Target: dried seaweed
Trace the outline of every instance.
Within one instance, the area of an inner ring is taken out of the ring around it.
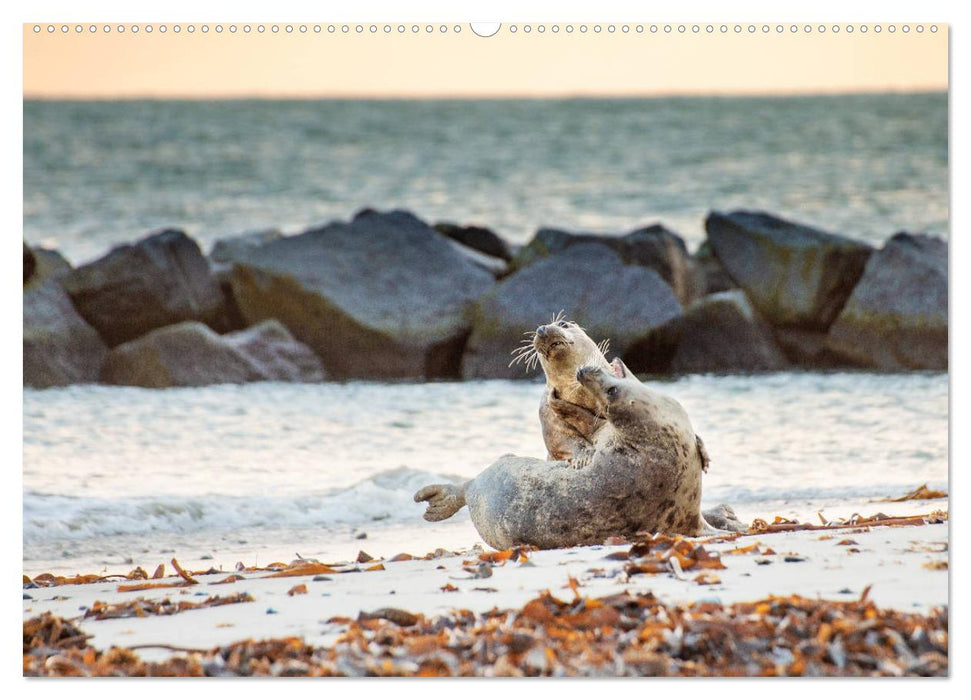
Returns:
[[[516,610],[493,610],[479,615],[463,609],[431,617],[390,607],[361,615],[359,619],[335,618],[330,622],[346,626],[333,646],[314,647],[297,638],[247,640],[211,650],[188,650],[163,662],[144,662],[130,649],[93,650],[74,627],[49,615],[24,622],[24,675],[71,675],[350,676],[632,676],[655,675],[704,676],[942,676],[948,674],[948,618],[946,608],[933,610],[927,615],[879,609],[864,593],[857,601],[839,602],[790,596],[725,605],[710,601],[681,606],[663,604],[651,594],[622,593],[601,598],[586,598],[574,593],[573,601],[563,601],[546,592]],[[75,639],[58,647],[50,643]]]
[[[96,600],[84,614],[84,618],[93,618],[97,620],[137,617],[144,617],[152,615],[170,615],[189,610],[247,602],[253,602],[254,598],[246,593],[237,593],[227,596],[212,596],[201,602],[180,601],[174,602],[168,598],[156,601],[142,598],[111,604]]]

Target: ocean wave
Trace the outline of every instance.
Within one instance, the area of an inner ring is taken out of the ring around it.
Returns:
[[[817,486],[796,486],[788,485],[784,488],[768,486],[756,487],[724,486],[704,490],[702,498],[704,508],[717,503],[726,503],[730,505],[766,503],[810,501],[819,503],[847,501],[874,500],[901,497],[922,484],[915,481],[903,483],[881,483],[861,485]],[[948,491],[948,482],[930,481],[926,483],[930,489]]]
[[[414,492],[426,484],[446,482],[461,483],[462,478],[401,467],[376,474],[349,487],[296,496],[205,496],[195,497],[173,496],[107,498],[79,498],[25,491],[23,502],[23,533],[25,545],[54,539],[84,540],[97,537],[165,532],[190,532],[261,528],[305,528],[406,521],[420,518],[424,506],[413,501]]]

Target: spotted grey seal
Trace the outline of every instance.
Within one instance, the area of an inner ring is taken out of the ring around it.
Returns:
[[[550,461],[504,454],[477,477],[461,486],[437,484],[425,487],[415,494],[415,502],[428,501],[425,519],[435,521],[448,518],[467,504],[475,527],[488,545],[501,549],[520,544],[551,548],[598,543],[612,535],[628,535],[645,530],[696,536],[711,531],[701,516],[700,505],[703,458],[686,412],[676,401],[652,390],[640,382],[618,358],[606,369],[588,364],[576,371],[576,379],[596,400],[604,421],[580,464],[561,460]]]

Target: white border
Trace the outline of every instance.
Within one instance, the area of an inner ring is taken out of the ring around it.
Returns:
[[[15,231],[22,230],[22,22],[178,22],[227,21],[246,22],[437,21],[572,22],[742,22],[855,23],[879,21],[901,23],[958,23],[950,28],[951,54],[951,124],[971,123],[962,79],[968,67],[968,50],[962,39],[968,25],[958,19],[959,3],[930,0],[851,4],[843,0],[815,0],[810,4],[742,1],[731,3],[703,0],[690,3],[638,3],[620,0],[599,0],[587,3],[565,0],[547,5],[510,0],[498,0],[472,5],[442,0],[372,0],[366,3],[317,3],[276,0],[272,3],[243,2],[203,3],[173,0],[158,5],[124,2],[52,0],[4,8],[3,125],[3,213],[8,247],[16,244]],[[5,450],[5,563],[8,591],[22,560],[20,495],[23,491],[18,467],[22,459],[22,349],[11,340],[3,345],[4,446]],[[962,358],[968,357],[967,329],[959,313],[968,297],[968,277],[951,274],[951,339],[952,425],[968,425]],[[963,272],[967,258],[963,236],[969,236],[966,198],[953,196],[969,189],[965,132],[951,129],[952,230],[961,232],[950,238],[952,271]],[[885,682],[873,690],[890,697],[916,693],[955,694],[957,678],[966,676],[955,642],[962,642],[962,633],[954,634],[959,621],[964,632],[964,606],[952,596],[951,681],[926,688]],[[530,686],[503,680],[500,685],[483,683],[442,686],[443,694],[492,698],[496,692],[519,694]],[[968,452],[966,430],[952,432],[951,462],[959,467],[951,471],[950,490],[953,497],[962,492]],[[4,607],[4,650],[2,658],[7,678],[19,678],[12,635],[19,616],[10,604]],[[76,692],[81,685],[20,680],[13,696],[45,697]],[[788,683],[783,692],[797,696],[848,690],[855,695],[871,689],[845,681],[815,687],[806,683]],[[200,689],[168,686],[163,683],[130,681],[139,685],[114,686],[114,690],[149,698]],[[965,551],[951,556],[951,591],[961,591],[967,568]],[[23,311],[12,289],[2,296],[4,323],[11,327]],[[353,693],[388,693],[407,688],[406,681],[354,685]],[[682,681],[660,689],[679,696],[713,692],[711,687]],[[557,683],[556,693],[588,695],[602,684]],[[248,696],[264,695],[269,687],[260,683],[233,683],[231,692]],[[964,542],[961,513],[952,514],[952,552]],[[8,286],[21,275],[10,254],[1,257]],[[753,686],[756,681],[736,681],[730,687],[744,693],[767,691]],[[322,692],[342,692],[350,689],[345,684]],[[93,692],[104,693],[104,685],[95,683]],[[659,690],[638,687],[645,693]]]

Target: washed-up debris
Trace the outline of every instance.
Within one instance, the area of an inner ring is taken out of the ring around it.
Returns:
[[[676,577],[683,578],[683,571],[697,569],[724,569],[719,554],[707,551],[703,545],[680,536],[654,535],[633,544],[627,552],[628,563],[623,569],[628,576],[640,574],[674,573]]]
[[[49,649],[82,648],[91,635],[86,635],[72,623],[46,612],[42,615],[23,622],[24,646],[24,654],[37,649]]]
[[[934,609],[927,615],[880,609],[864,593],[856,601],[840,602],[789,596],[725,605],[713,600],[686,605],[665,605],[651,594],[622,593],[602,598],[575,597],[569,603],[546,592],[518,609],[474,613],[466,609],[429,617],[390,607],[361,615],[359,619],[336,618],[329,621],[346,627],[331,647],[314,647],[296,638],[244,641],[206,651],[191,651],[162,662],[144,662],[132,650],[112,649],[101,652],[87,646],[84,638],[61,649],[45,642],[54,623],[49,615],[24,622],[24,675],[48,675],[393,676],[632,676],[655,675],[704,676],[945,676],[948,672],[948,609]]]
[[[859,527],[861,532],[872,526],[916,526],[942,523],[948,521],[948,512],[938,510],[929,514],[901,517],[893,517],[880,513],[867,517],[855,514],[846,519],[828,521],[820,515],[823,524],[819,525],[808,523],[803,523],[777,516],[772,523],[759,519],[754,520],[750,528],[751,532],[762,533],[787,532],[809,530],[824,530],[841,529],[851,527]]]
[[[369,613],[361,612],[358,617],[358,621],[379,620],[385,620],[390,621],[402,627],[409,627],[418,623],[419,619],[417,615],[401,609],[395,608],[383,608]]]
[[[236,573],[267,573],[269,577],[309,576],[327,574],[353,573],[363,571],[385,571],[384,561],[430,560],[460,554],[439,548],[422,557],[400,554],[388,560],[375,559],[363,552],[359,553],[358,562],[345,562],[329,564],[301,557],[289,563],[274,562],[265,566],[248,566],[239,561],[235,567]],[[161,579],[165,577],[165,565],[160,563],[151,576],[140,566],[126,574],[96,574],[68,576],[59,576],[49,573],[43,573],[32,578],[23,574],[23,588],[34,588],[110,582],[119,580],[138,581]],[[128,591],[145,590],[152,588],[180,587],[199,583],[195,576],[219,574],[223,572],[214,568],[198,571],[187,571],[180,566],[177,560],[172,559],[170,563],[183,581],[127,588]],[[516,548],[516,556],[525,562],[525,555],[518,552],[526,552],[530,548]],[[358,563],[372,563],[367,568],[359,568]],[[227,583],[233,582],[230,577],[220,582]],[[361,562],[362,555],[368,558]],[[487,553],[491,555],[504,553]]]
[[[210,596],[206,600],[195,603],[187,601],[180,601],[174,602],[168,598],[160,600],[148,600],[143,598],[111,604],[100,601],[95,601],[84,614],[84,619],[91,618],[99,620],[149,616],[154,615],[170,615],[189,610],[227,605],[236,603],[251,602],[256,599],[246,593],[236,593],[228,596]]]

